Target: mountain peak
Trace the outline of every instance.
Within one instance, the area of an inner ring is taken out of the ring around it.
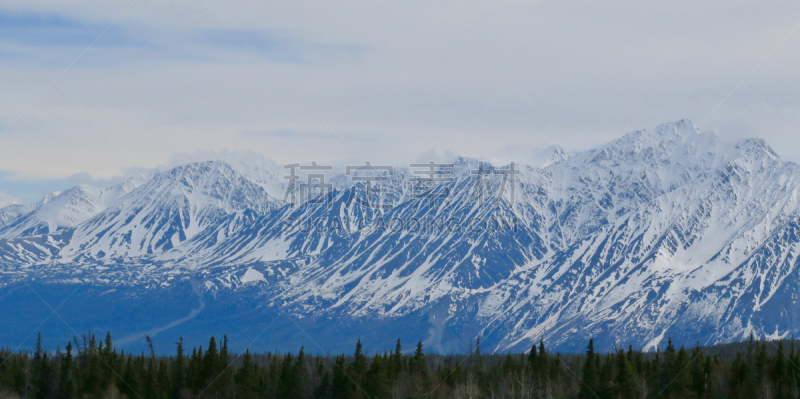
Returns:
[[[53,192],[44,195],[41,200],[39,200],[36,204],[36,206],[40,206],[45,204],[61,194],[61,192]]]
[[[709,137],[714,138],[712,134],[703,135],[693,123],[687,119],[683,119],[678,121],[666,123],[658,125],[654,128],[638,130],[627,134],[605,145],[601,149],[613,147],[629,147],[629,150],[639,150],[651,147],[668,145],[668,143],[680,145],[694,146],[701,143],[694,142],[698,138]]]
[[[569,159],[569,155],[563,150],[563,148],[557,145],[555,145],[545,149],[544,152],[547,159],[542,165],[543,168],[551,165],[556,164]]]
[[[700,133],[698,128],[688,119],[682,119],[677,121],[658,125],[655,129],[656,134],[663,136],[689,137]]]
[[[739,141],[735,146],[735,148],[739,149],[742,155],[749,157],[761,155],[765,155],[773,160],[782,162],[781,157],[767,144],[765,140],[757,138],[750,138]]]
[[[168,172],[181,172],[204,173],[215,170],[218,171],[233,171],[233,167],[226,162],[221,160],[207,160],[209,161],[194,162],[183,165],[177,166],[169,170]]]

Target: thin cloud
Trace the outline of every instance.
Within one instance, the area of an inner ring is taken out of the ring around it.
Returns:
[[[22,200],[14,196],[8,194],[2,191],[0,191],[0,208],[10,205],[17,204],[21,204]]]
[[[253,151],[280,164],[312,160],[341,164],[353,158],[349,150],[376,163],[401,165],[424,150],[449,148],[451,154],[477,158],[499,156],[521,160],[554,144],[569,152],[590,148],[635,130],[686,117],[727,138],[761,137],[789,160],[800,160],[800,149],[792,127],[800,123],[800,91],[795,73],[800,67],[800,31],[790,34],[800,21],[800,2],[758,6],[718,0],[699,3],[634,3],[611,0],[589,4],[591,0],[561,2],[473,1],[408,2],[393,7],[357,0],[225,3],[207,0],[208,9],[198,3],[136,3],[58,83],[140,167],[151,170],[170,163],[174,153],[209,153],[222,144],[225,151]],[[133,166],[57,88],[43,94],[50,84],[17,48],[0,34],[0,126],[8,127],[41,95],[37,103],[0,140],[0,170],[15,171],[38,181],[25,186],[0,180],[0,189],[26,200],[51,181],[51,192],[73,181],[109,181]],[[31,58],[56,77],[130,5],[90,0],[56,2],[34,0],[3,5],[0,24]],[[519,74],[514,86],[497,96]],[[745,84],[726,97],[746,77]]]

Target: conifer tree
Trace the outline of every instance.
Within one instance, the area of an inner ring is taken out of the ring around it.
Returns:
[[[790,344],[790,350],[788,359],[787,374],[788,381],[787,388],[792,395],[793,396],[800,397],[800,364],[800,358],[795,349],[795,339],[793,335]]]
[[[350,383],[346,373],[346,363],[344,355],[341,355],[336,358],[334,367],[333,368],[333,380],[332,389],[333,393],[332,397],[335,399],[348,399],[351,397],[350,392]]]
[[[636,377],[635,373],[623,350],[621,348],[617,353],[616,359],[617,365],[617,371],[616,384],[618,397],[623,399],[634,398],[636,393],[635,379]]]
[[[395,350],[392,355],[391,366],[391,378],[393,379],[397,377],[403,369],[403,362],[401,341],[398,337],[396,344]]]
[[[249,349],[246,349],[242,359],[242,366],[237,371],[234,380],[237,387],[237,397],[246,398],[253,398],[257,397],[258,380],[257,369]]]
[[[363,385],[363,381],[367,371],[367,358],[363,351],[363,346],[360,338],[357,342],[353,363],[350,364],[350,374],[352,386],[351,387],[351,391],[358,397],[358,392],[360,391],[360,387]]]
[[[476,339],[475,360],[474,364],[474,368],[473,372],[479,379],[482,375],[484,370],[483,359],[481,351],[480,335]]]
[[[757,392],[764,389],[765,385],[769,384],[769,356],[767,351],[766,344],[762,342],[761,345],[756,345],[755,366],[755,374],[753,390]]]
[[[128,397],[139,397],[138,391],[141,384],[140,374],[136,360],[129,354],[124,368],[123,379],[126,382],[119,389]]]
[[[294,383],[293,372],[294,357],[291,353],[287,353],[284,357],[280,367],[280,375],[278,383],[278,388],[277,392],[279,397],[284,398],[288,398],[292,392]]]
[[[161,358],[153,361],[152,363],[155,367],[154,378],[155,382],[154,385],[156,389],[156,397],[167,399],[171,384],[171,380],[166,359]]]
[[[49,361],[47,352],[43,351],[41,332],[39,332],[36,345],[36,351],[33,360],[33,367],[35,375],[35,398],[49,398],[53,396],[52,385],[52,369]]]
[[[413,368],[415,372],[422,376],[427,376],[428,370],[427,363],[425,359],[425,356],[423,352],[423,345],[422,341],[419,341],[415,352],[413,362],[414,366]]]
[[[210,339],[208,348],[203,359],[203,375],[204,373],[203,383],[206,384],[210,383],[215,376],[215,372],[217,368],[219,360],[219,354],[215,337],[213,335]]]
[[[61,360],[61,367],[59,381],[59,398],[65,399],[70,398],[78,397],[77,388],[74,380],[73,371],[73,366],[72,343],[68,341],[65,353]]]
[[[84,343],[83,352],[81,356],[82,363],[85,363],[85,369],[83,383],[83,392],[84,392],[94,395],[100,395],[103,385],[100,361],[99,356],[99,350],[97,340],[95,334],[88,334],[88,336],[84,336]]]
[[[331,373],[323,367],[321,363],[318,366],[318,373],[321,377],[320,380],[320,384],[315,388],[314,395],[314,399],[322,399],[329,398],[334,396],[332,388]]]
[[[177,350],[176,357],[172,372],[172,397],[176,399],[181,397],[181,392],[185,386],[185,382],[186,362],[184,354],[183,341],[182,336],[177,343]]]
[[[367,372],[364,382],[364,390],[368,398],[382,398],[387,396],[389,391],[387,371],[384,362],[384,358],[376,354],[373,359]]]
[[[202,375],[200,379],[200,387],[199,385],[200,392],[205,392],[209,395],[214,396],[219,396],[224,395],[226,387],[226,380],[222,374],[225,368],[222,364],[223,360],[222,352],[227,352],[227,348],[222,349],[226,344],[224,337],[222,341],[222,345],[218,346],[216,339],[213,335],[209,341],[208,348],[202,360]],[[227,353],[224,354],[227,358]]]
[[[304,347],[301,347],[299,352],[295,363],[293,369],[295,384],[294,391],[297,398],[303,398],[305,394],[304,390],[304,386],[306,381],[308,377],[306,368],[305,367],[306,357],[304,351]]]
[[[586,358],[584,362],[582,373],[582,382],[579,397],[582,399],[595,399],[596,397],[595,391],[597,384],[598,373],[593,339],[590,339],[586,353]]]
[[[705,393],[706,381],[705,361],[699,342],[697,342],[696,345],[691,354],[691,378],[692,390],[698,395],[702,395]]]
[[[787,362],[783,346],[783,341],[779,340],[777,348],[777,352],[774,358],[770,372],[771,379],[774,385],[777,389],[777,396],[782,397],[786,396],[784,391],[789,392],[785,389],[789,382],[787,378]]]
[[[662,374],[661,361],[661,355],[660,348],[656,347],[655,354],[652,359],[647,366],[647,371],[646,382],[648,389],[651,389],[658,393],[661,389],[661,378]]]
[[[665,396],[669,397],[675,389],[673,386],[673,381],[679,371],[678,366],[677,351],[673,344],[671,338],[668,338],[668,344],[664,352],[664,357],[663,370],[661,384],[662,389]]]
[[[233,380],[233,371],[229,366],[230,358],[228,344],[228,336],[224,334],[214,372],[211,378],[215,379],[214,384],[217,392],[221,393],[224,396],[230,396],[232,392]]]
[[[606,355],[599,368],[599,376],[595,393],[602,398],[608,398],[612,396],[612,383],[614,380],[614,357]]]
[[[186,378],[186,386],[193,389],[200,389],[203,385],[204,375],[202,375],[202,356],[203,351],[202,346],[199,348],[193,348],[187,369]]]
[[[545,345],[543,339],[540,339],[539,348],[538,369],[539,373],[547,373],[549,364],[549,357],[546,352]]]
[[[119,371],[119,366],[116,354],[113,344],[110,332],[107,332],[105,339],[105,345],[102,345],[102,350],[98,349],[98,368],[102,370],[99,374],[99,379],[98,384],[102,387],[104,387],[115,383],[116,379],[115,373]]]

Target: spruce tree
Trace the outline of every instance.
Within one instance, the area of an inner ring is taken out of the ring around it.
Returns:
[[[305,383],[308,377],[306,368],[305,367],[306,357],[304,351],[304,347],[301,347],[295,362],[293,371],[294,377],[293,397],[299,398],[303,398],[305,394],[304,389]]]
[[[257,397],[258,379],[256,372],[256,367],[249,349],[246,349],[242,359],[242,366],[236,371],[235,380],[238,395],[236,397],[247,398],[253,398]]]
[[[669,397],[675,389],[673,386],[674,379],[677,375],[679,371],[678,366],[677,352],[670,337],[668,339],[668,344],[664,352],[664,357],[663,370],[661,384],[664,396]]]
[[[773,363],[770,371],[771,379],[774,385],[777,389],[777,397],[786,397],[785,392],[789,392],[786,388],[789,382],[787,376],[788,375],[787,368],[787,363],[782,340],[778,342],[777,352],[772,363]]]
[[[656,347],[655,355],[647,365],[647,377],[646,379],[647,389],[652,391],[657,392],[661,391],[661,379],[662,375],[661,356],[660,348]]]
[[[61,367],[59,381],[59,398],[65,399],[70,398],[74,398],[78,396],[77,388],[73,374],[73,367],[72,342],[67,342],[66,351],[61,360]]]
[[[346,363],[344,355],[341,355],[336,358],[333,370],[333,377],[332,390],[334,399],[348,399],[351,397],[349,388],[350,384],[347,374]]]
[[[376,354],[373,358],[371,365],[366,373],[366,377],[364,381],[364,388],[367,398],[382,398],[387,397],[389,390],[386,366],[384,364],[384,358]]]
[[[593,339],[590,339],[586,353],[586,358],[584,362],[582,373],[582,381],[579,397],[582,399],[596,399],[596,393],[598,374],[596,356],[594,346]]]
[[[314,399],[324,399],[334,397],[332,387],[331,374],[320,363],[318,366],[318,373],[321,377],[320,380],[320,384],[315,388],[314,395]]]
[[[617,353],[616,359],[617,365],[617,373],[616,384],[618,397],[623,399],[634,398],[636,393],[636,376],[632,366],[625,355],[624,351],[621,348]]]
[[[102,350],[98,350],[98,358],[99,356],[98,366],[103,371],[99,373],[99,379],[98,384],[102,387],[115,383],[116,377],[120,366],[116,357],[110,332],[107,332],[105,340],[105,345],[102,346]]]
[[[423,345],[422,341],[419,341],[414,355],[413,362],[414,366],[413,368],[416,373],[422,376],[427,376],[428,370],[427,364],[423,350]]]
[[[140,389],[141,385],[140,371],[136,360],[129,353],[123,373],[123,379],[125,383],[119,388],[128,398],[140,397],[138,390]]]
[[[696,346],[693,350],[691,356],[691,378],[692,390],[698,395],[702,395],[705,393],[706,381],[706,376],[705,363],[702,349],[698,341]]]
[[[41,351],[41,347],[37,344],[38,361],[35,361],[34,366],[36,374],[36,390],[35,398],[51,398],[54,394],[52,387],[52,381],[53,375],[47,352]]]
[[[549,357],[546,352],[545,345],[543,339],[540,339],[539,347],[539,351],[538,366],[539,373],[547,373],[549,365]]]
[[[193,389],[199,389],[204,386],[203,379],[204,381],[203,368],[203,352],[202,347],[192,349],[192,354],[189,360],[189,363],[187,367],[186,378],[186,386]]]
[[[612,395],[612,384],[614,380],[614,357],[609,355],[604,358],[599,369],[599,376],[597,386],[595,392],[600,398],[610,398]]]
[[[183,338],[181,337],[177,344],[177,348],[176,359],[172,371],[173,375],[172,380],[172,397],[176,399],[181,397],[181,392],[184,388],[185,384],[185,376],[186,368],[183,344]]]
[[[158,396],[165,399],[169,397],[170,392],[172,384],[171,380],[170,373],[166,359],[162,358],[158,360],[158,366],[157,371],[156,382],[158,389]]]
[[[484,369],[482,353],[481,352],[480,335],[476,339],[475,360],[474,364],[474,368],[473,373],[480,379],[483,374]]]
[[[359,339],[356,345],[356,349],[354,355],[354,361],[350,364],[349,371],[351,382],[351,390],[355,397],[359,397],[361,388],[362,387],[367,370],[367,358],[363,351],[363,346],[361,340]]]
[[[755,384],[753,388],[756,390],[763,388],[764,384],[768,384],[768,380],[770,372],[770,365],[769,356],[767,351],[766,344],[762,342],[761,345],[757,345],[755,360]]]
[[[230,359],[227,335],[224,335],[220,349],[219,356],[216,363],[214,375],[211,377],[215,379],[215,384],[217,392],[226,397],[232,395],[233,387],[233,370],[229,367]]]
[[[401,372],[403,369],[403,362],[401,341],[398,337],[396,344],[395,350],[392,355],[391,374],[392,379],[396,378]]]
[[[213,335],[209,341],[209,346],[203,358],[202,375],[200,388],[212,389],[206,385],[213,384],[214,380],[217,375],[217,371],[219,362],[219,354],[215,337]]]

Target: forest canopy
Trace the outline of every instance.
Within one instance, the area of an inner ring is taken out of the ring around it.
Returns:
[[[211,337],[206,347],[185,348],[182,340],[177,342],[174,356],[158,356],[151,343],[149,353],[134,354],[116,350],[111,335],[107,334],[103,340],[91,335],[76,338],[54,353],[43,350],[40,334],[35,352],[0,350],[0,398],[225,398],[303,398],[360,399],[397,398],[570,398],[593,399],[626,398],[800,398],[800,354],[794,340],[757,341],[752,338],[746,342],[705,347],[676,348],[670,339],[664,351],[644,352],[629,348],[598,354],[591,339],[584,354],[551,354],[542,340],[526,353],[482,354],[479,338],[466,355],[425,355],[422,341],[407,352],[399,339],[392,350],[371,354],[364,353],[362,342],[358,340],[352,355],[308,355],[302,347],[297,353],[230,354],[227,337]]]

